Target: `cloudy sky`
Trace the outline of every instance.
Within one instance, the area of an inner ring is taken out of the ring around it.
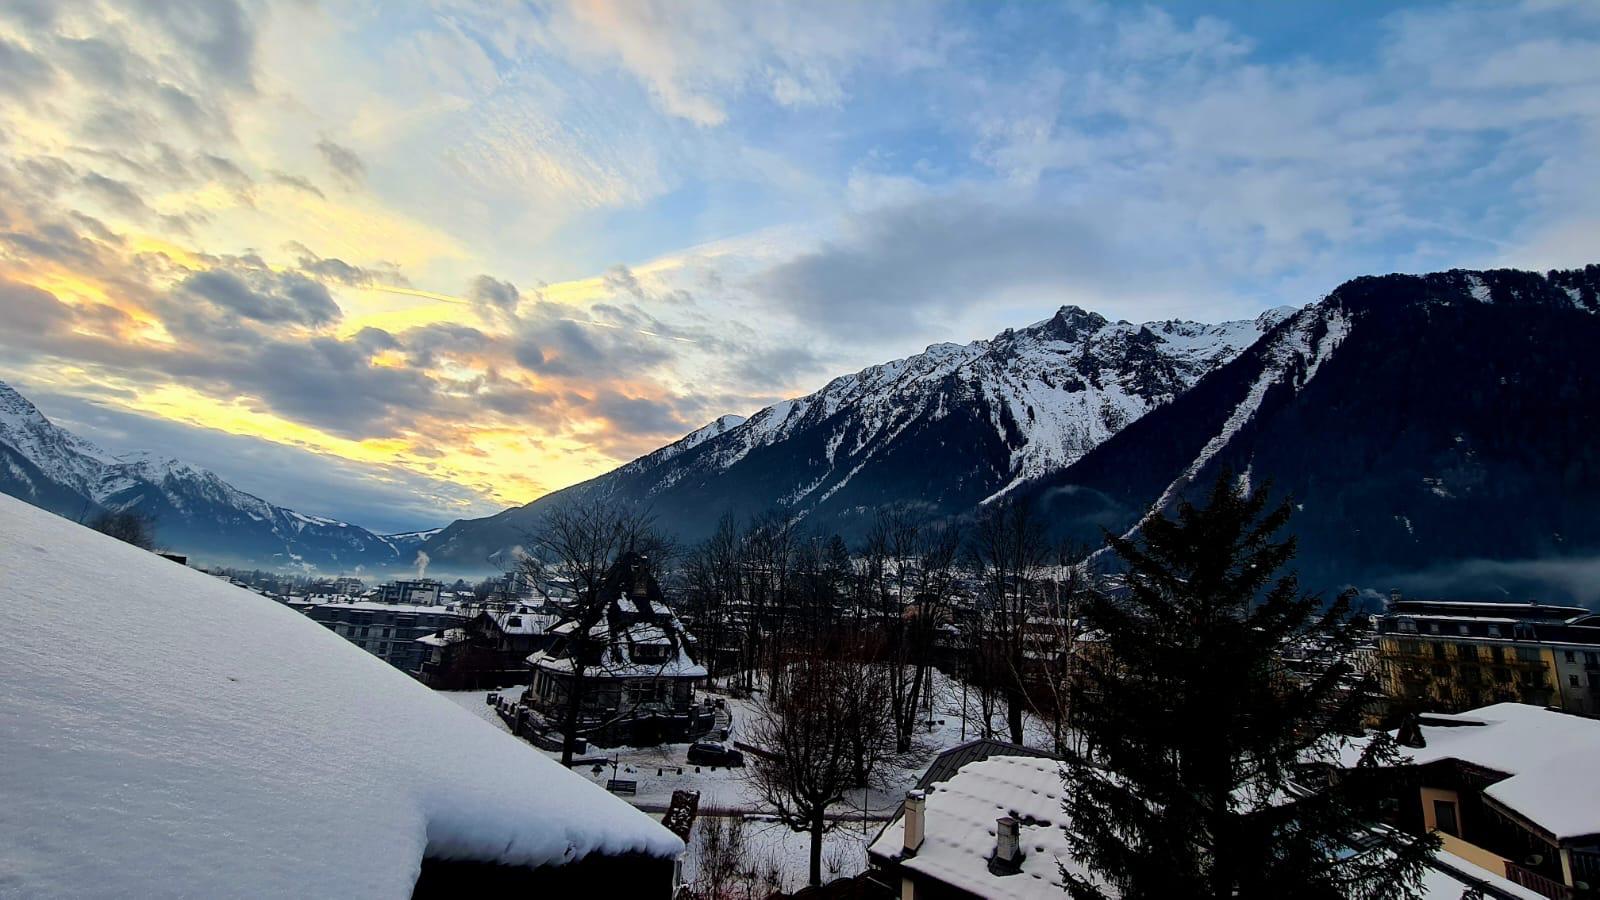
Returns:
[[[947,340],[977,339],[1075,302],[1115,318],[1220,320],[1313,300],[1353,274],[1505,265],[1541,269],[1600,260],[1600,3],[1310,4],[933,3],[567,2],[120,0],[0,0],[0,374],[62,424],[114,450],[145,448],[190,459],[275,502],[388,530],[424,527],[518,503],[606,470],[716,417],[817,388],[831,376]]]

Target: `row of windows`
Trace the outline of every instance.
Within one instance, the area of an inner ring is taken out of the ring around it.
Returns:
[[[1533,626],[1527,623],[1514,623],[1508,630],[1500,623],[1487,623],[1486,628],[1486,636],[1490,638],[1512,637],[1524,640],[1535,640],[1536,636]],[[1408,617],[1401,617],[1396,620],[1396,630],[1405,633],[1419,633],[1419,626],[1415,619]],[[1427,634],[1440,634],[1447,633],[1446,627],[1435,621],[1425,622]],[[1454,632],[1460,635],[1471,635],[1472,631],[1467,623],[1458,623]]]
[[[1577,663],[1581,652],[1581,660],[1585,666],[1600,668],[1600,651],[1581,651],[1569,649],[1562,651],[1565,663]],[[1541,660],[1541,650],[1536,647],[1516,647],[1517,658],[1523,661],[1534,662]],[[1421,642],[1413,640],[1400,640],[1396,642],[1400,653],[1413,655],[1421,654]],[[1480,644],[1456,643],[1456,652],[1458,656],[1467,657],[1478,656]],[[1431,652],[1435,659],[1444,659],[1446,655],[1446,642],[1430,642]],[[1498,663],[1506,658],[1506,647],[1492,644],[1489,648],[1491,658]]]

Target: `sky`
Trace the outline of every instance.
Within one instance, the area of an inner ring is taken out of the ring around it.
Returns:
[[[1589,0],[1459,4],[979,2],[778,3],[708,0],[341,2],[334,0],[0,0],[0,375],[59,423],[115,451],[146,449],[192,461],[275,503],[391,532],[499,510],[599,474],[727,413],[745,414],[870,364],[1028,324],[1069,303],[1130,320],[1244,318],[1275,305],[1309,303],[1356,274],[1506,266],[1541,270],[1600,262],[1600,7]]]

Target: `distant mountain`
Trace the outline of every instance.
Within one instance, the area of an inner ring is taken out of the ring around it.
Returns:
[[[1124,532],[1150,511],[1207,486],[1225,466],[1257,487],[1266,478],[1298,508],[1291,527],[1300,539],[1299,569],[1306,584],[1329,591],[1348,585],[1500,600],[1508,595],[1593,601],[1600,597],[1594,569],[1600,545],[1600,370],[1593,355],[1600,344],[1600,266],[1545,275],[1507,270],[1357,278],[1277,325],[1257,343],[1172,402],[1133,423],[1070,466],[1032,480],[1017,495],[1035,499],[1061,533],[1098,545],[1102,527]]]
[[[409,565],[433,531],[383,537],[356,525],[295,512],[236,489],[213,473],[181,461],[138,452],[115,456],[50,422],[32,403],[0,381],[0,491],[67,517],[86,520],[105,510],[133,510],[152,518],[160,545],[205,562],[285,569],[312,567],[324,571],[352,571],[358,566],[377,568]]]
[[[724,417],[676,442],[597,478],[488,518],[455,522],[423,546],[436,565],[483,566],[486,560],[504,560],[550,505],[595,495],[650,505],[662,524],[683,540],[696,540],[708,533],[725,509],[744,516],[779,509],[824,528],[856,535],[882,504],[913,502],[935,515],[959,515],[1048,472],[1067,466],[1147,412],[1170,402],[1209,372],[1232,359],[1294,310],[1274,310],[1256,319],[1211,325],[1181,321],[1143,323],[1111,322],[1097,314],[1067,305],[1046,321],[965,345],[938,344],[917,355],[835,379],[818,392],[761,410],[748,419]]]

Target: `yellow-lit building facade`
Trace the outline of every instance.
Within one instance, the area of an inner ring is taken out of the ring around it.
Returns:
[[[1393,599],[1376,624],[1376,671],[1391,705],[1403,709],[1453,713],[1501,702],[1515,702],[1556,708],[1579,715],[1600,716],[1600,617],[1583,608],[1537,604],[1466,603]]]

